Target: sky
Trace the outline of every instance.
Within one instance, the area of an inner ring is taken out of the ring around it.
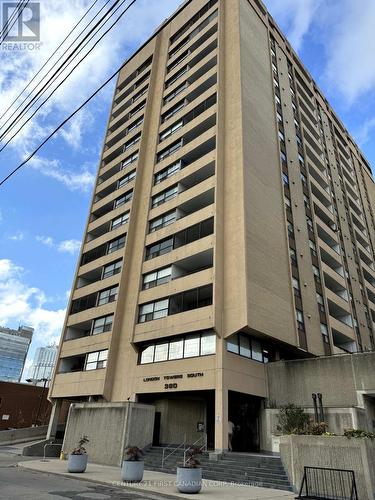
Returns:
[[[108,86],[61,130],[29,163],[0,188],[0,325],[17,328],[21,324],[35,327],[35,332],[24,374],[26,376],[36,348],[59,339],[88,211],[114,87],[113,83]],[[268,9],[349,131],[357,141],[371,164],[375,165],[375,41],[373,34],[375,23],[375,0],[264,0]],[[67,71],[65,81],[52,97],[0,154],[0,174],[2,178],[30,153],[54,128],[92,93],[180,4],[182,0],[137,0],[114,29],[101,40],[92,52],[74,72]],[[40,4],[40,48],[11,51],[0,48],[0,117],[20,93],[89,7],[93,0],[43,0]],[[98,0],[86,19],[91,18],[104,4],[105,0]],[[9,112],[0,119],[0,134],[6,130],[5,123],[10,116]],[[61,48],[50,62],[56,62],[61,56]]]

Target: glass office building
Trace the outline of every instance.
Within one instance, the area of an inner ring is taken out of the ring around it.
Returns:
[[[30,327],[21,326],[16,330],[4,327],[0,327],[0,381],[20,382],[24,366],[31,341],[34,329]]]

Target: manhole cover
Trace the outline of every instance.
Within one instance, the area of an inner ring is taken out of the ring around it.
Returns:
[[[103,494],[97,493],[91,492],[93,493],[87,492],[86,493],[82,493],[77,495],[77,498],[80,498],[94,500],[106,500],[111,498],[111,496]]]

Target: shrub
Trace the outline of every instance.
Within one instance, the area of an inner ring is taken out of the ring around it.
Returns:
[[[303,408],[297,406],[293,404],[288,404],[280,409],[278,417],[278,421],[277,430],[284,434],[306,434],[307,432],[310,419],[308,415],[304,412]]]
[[[328,424],[324,422],[317,423],[315,422],[311,422],[309,425],[308,432],[309,434],[314,435],[322,435],[327,434],[328,428]]]
[[[356,429],[345,429],[344,432],[344,437],[345,435],[348,439],[353,438],[366,438],[375,439],[375,433],[370,432],[368,431]]]

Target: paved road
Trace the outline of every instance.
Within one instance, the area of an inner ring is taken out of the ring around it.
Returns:
[[[155,495],[136,493],[128,489],[102,486],[81,480],[77,480],[54,475],[36,472],[17,467],[17,463],[24,460],[35,459],[35,457],[21,457],[15,454],[11,447],[8,449],[4,447],[0,449],[0,500],[65,500],[69,499],[80,500],[161,500],[166,497]]]

